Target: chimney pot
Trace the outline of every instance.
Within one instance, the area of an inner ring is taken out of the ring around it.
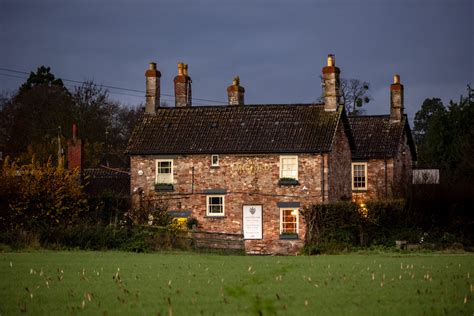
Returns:
[[[231,105],[244,105],[244,97],[245,89],[241,86],[240,85],[240,80],[239,76],[236,76],[233,80],[231,85],[227,88],[228,98],[228,104]]]
[[[400,76],[397,74],[393,76],[394,82],[390,87],[390,122],[400,122],[404,114],[404,88],[400,81]]]
[[[183,75],[188,76],[188,64],[184,64],[183,67]]]
[[[157,69],[157,64],[154,62],[150,62],[148,70],[145,72],[146,82],[146,98],[145,113],[155,113],[160,104],[160,81],[161,73]]]
[[[335,56],[333,54],[329,54],[327,60],[327,66],[330,67],[334,67],[335,65]]]
[[[340,80],[339,78],[340,72],[339,68],[335,66],[335,56],[329,53],[327,61],[327,66],[323,67],[322,72],[322,76],[323,80],[322,84],[324,93],[324,107],[325,111],[336,111],[339,104],[339,98]]]
[[[400,75],[396,74],[395,73],[393,80],[394,80],[393,83],[395,84],[399,84],[400,82]]]
[[[183,71],[184,65],[183,63],[178,63],[178,76],[182,76],[183,75]]]
[[[178,65],[178,75],[174,78],[175,98],[175,106],[180,107],[191,106],[192,102],[191,79],[188,74],[188,65],[181,62]]]

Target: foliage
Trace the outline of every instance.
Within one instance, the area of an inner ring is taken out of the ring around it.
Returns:
[[[79,87],[75,88],[72,97],[74,105],[73,114],[74,120],[78,125],[78,129],[79,137],[86,141],[85,152],[85,167],[94,167],[101,163],[117,166],[123,166],[128,163],[126,158],[123,153],[127,144],[133,128],[141,112],[138,108],[127,108],[122,106],[118,103],[110,100],[107,90],[91,81],[87,81]]]
[[[31,73],[26,82],[21,86],[16,94],[1,100],[0,113],[0,143],[5,143],[4,154],[21,159],[21,163],[28,163],[34,155],[38,161],[45,163],[51,156],[55,163],[59,156],[64,155],[67,140],[72,138],[71,128],[73,121],[77,123],[79,136],[85,140],[85,167],[96,167],[100,164],[106,164],[119,167],[126,167],[129,163],[124,151],[133,128],[142,112],[138,107],[130,108],[123,106],[109,98],[108,91],[90,81],[84,83],[71,92],[66,89],[60,79],[55,78],[48,67],[40,66],[36,73]]]
[[[370,84],[368,82],[364,82],[358,79],[349,79],[341,78],[339,86],[340,101],[345,105],[346,112],[351,115],[360,115],[364,113],[363,105],[369,103],[372,99],[372,98],[369,92],[370,88]],[[323,102],[324,98],[324,88],[318,101],[319,102]],[[323,77],[320,76],[321,83],[324,83]]]
[[[3,141],[5,145],[5,155],[21,158],[23,163],[28,163],[34,154],[39,162],[45,163],[51,156],[57,164],[58,149],[64,146],[64,137],[70,138],[69,131],[73,121],[73,105],[71,96],[60,80],[56,79],[46,67],[39,67],[36,73],[31,73],[26,83],[20,88],[19,92],[6,101],[0,112],[0,126],[3,126]]]
[[[56,87],[64,89],[64,85],[61,79],[55,77],[50,71],[50,67],[41,66],[37,68],[37,73],[31,72],[27,80],[20,88],[20,92],[24,92],[26,90],[30,90],[38,86]]]
[[[82,191],[82,187],[78,182],[79,173],[66,171],[62,159],[57,167],[49,160],[45,165],[34,160],[29,164],[20,166],[15,162],[5,159],[0,177],[0,191],[2,203],[0,217],[0,226],[4,229],[19,229],[34,230],[43,227],[66,227],[80,220],[82,215],[87,208],[87,201]]]
[[[324,252],[330,250],[330,252],[335,252],[356,246],[365,246],[375,244],[393,245],[400,233],[410,228],[404,200],[393,200],[391,201],[369,201],[364,208],[365,213],[355,203],[349,202],[338,202],[313,205],[307,208],[302,211],[307,226],[305,243],[309,252]]]
[[[191,230],[195,227],[198,227],[199,223],[200,222],[196,219],[198,218],[193,217],[189,217],[186,222],[186,225],[189,230]]]
[[[358,79],[341,79],[340,84],[340,88],[341,100],[345,106],[348,113],[352,115],[358,115],[363,113],[362,106],[369,103],[372,99],[369,93],[370,85],[368,82],[363,82]]]
[[[442,170],[442,176],[449,181],[453,182],[462,181],[468,183],[474,181],[474,161],[472,158],[474,155],[474,131],[471,124],[474,120],[474,102],[467,99],[461,99],[459,104],[452,102],[446,108],[439,99],[426,99],[423,104],[421,109],[416,113],[414,130],[418,148],[418,157],[419,165],[438,168]]]
[[[140,197],[140,203],[133,209],[127,215],[132,221],[135,225],[144,225],[167,226],[171,224],[172,220],[168,212],[168,205],[159,201],[155,199],[153,194],[149,194]]]

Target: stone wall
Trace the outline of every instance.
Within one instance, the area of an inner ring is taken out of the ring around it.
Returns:
[[[348,139],[344,131],[344,127],[340,121],[334,140],[331,153],[329,155],[329,201],[348,200],[351,196],[351,153]]]
[[[367,190],[353,190],[352,196],[354,201],[361,203],[368,200],[380,199],[384,199],[392,197],[393,185],[394,162],[392,158],[385,159],[372,159],[365,161],[367,164]]]
[[[403,197],[407,195],[409,185],[411,184],[412,178],[412,156],[410,148],[408,144],[407,138],[405,132],[403,136],[402,142],[396,156],[394,160],[394,186],[393,191],[394,197]]]
[[[321,165],[323,158],[327,161],[327,155],[313,154],[298,154],[298,175],[299,185],[282,186],[277,183],[280,177],[280,154],[268,154],[266,155],[220,155],[219,167],[211,167],[211,155],[190,155],[168,156],[173,159],[173,171],[175,188],[173,192],[154,192],[155,173],[156,165],[155,159],[163,159],[167,156],[131,156],[131,193],[143,190],[144,194],[152,194],[155,199],[168,204],[169,210],[190,210],[193,216],[197,218],[201,229],[207,231],[231,233],[242,233],[243,205],[252,204],[259,204],[263,206],[263,240],[246,240],[245,244],[247,253],[280,253],[284,254],[295,253],[302,247],[305,234],[305,225],[303,217],[299,214],[299,223],[298,240],[280,240],[280,209],[276,203],[283,202],[298,202],[300,209],[308,205],[322,202],[321,190],[323,182],[321,176]],[[206,191],[211,189],[226,189],[225,200],[225,217],[206,217]],[[132,194],[134,198],[134,204],[138,203],[138,194]],[[324,182],[327,188],[328,178]]]

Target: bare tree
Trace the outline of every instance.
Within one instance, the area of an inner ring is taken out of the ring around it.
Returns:
[[[370,86],[368,82],[363,82],[358,79],[341,79],[340,88],[341,100],[345,106],[348,113],[354,115],[362,114],[363,111],[362,106],[365,104],[369,103],[372,98],[369,93]]]
[[[362,107],[365,104],[369,103],[372,99],[369,93],[370,85],[368,82],[363,82],[358,79],[346,79],[342,78],[340,81],[340,102],[344,104],[347,112],[351,115],[358,115],[363,114],[364,110]],[[324,98],[324,89],[323,89],[321,97],[319,98],[319,102],[323,102]],[[320,75],[321,83],[323,83],[323,79]]]

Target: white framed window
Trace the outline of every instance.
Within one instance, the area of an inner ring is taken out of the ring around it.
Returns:
[[[218,167],[219,165],[219,155],[211,155],[211,166],[214,167]]]
[[[281,156],[280,157],[280,178],[287,178],[298,179],[298,156],[289,156],[283,155]]]
[[[158,183],[173,183],[173,160],[167,159],[157,159],[156,162],[156,178],[155,182]]]
[[[280,234],[298,234],[299,228],[299,212],[297,208],[281,208],[280,211]]]
[[[207,206],[206,215],[209,216],[224,216],[225,202],[225,197],[222,195],[209,195],[206,197],[207,201]]]
[[[352,189],[355,190],[366,190],[367,188],[367,163],[352,163]]]

